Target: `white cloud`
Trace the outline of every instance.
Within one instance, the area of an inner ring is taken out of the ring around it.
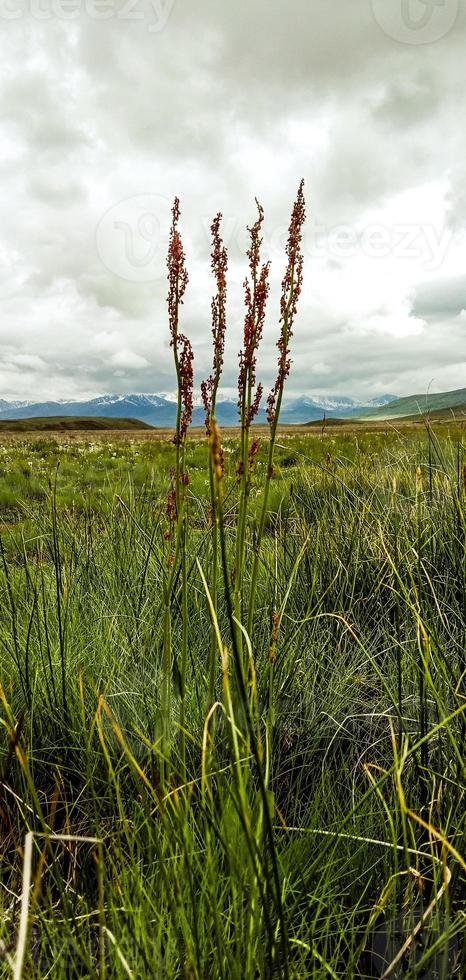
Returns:
[[[125,368],[130,370],[148,367],[150,362],[144,357],[128,349],[121,349],[112,355],[110,362],[116,367],[121,368]]]
[[[323,362],[317,362],[311,365],[311,370],[313,374],[318,375],[326,376],[331,374],[331,369],[330,365]]]
[[[34,354],[17,354],[9,356],[8,360],[10,364],[26,369],[39,370],[46,368],[46,363],[42,358]]]
[[[91,345],[94,350],[100,353],[116,353],[121,343],[121,334],[116,331],[102,331],[95,334],[91,339]]]
[[[192,4],[139,0],[141,18],[125,19],[119,6],[107,20],[94,19],[84,3],[76,19],[68,21],[55,14],[41,21],[27,14],[30,4],[19,4],[23,15],[6,23],[1,68],[2,202],[0,206],[0,381],[4,397],[76,397],[114,389],[171,390],[174,370],[166,325],[165,253],[171,200],[179,193],[190,281],[182,314],[183,328],[193,341],[198,384],[210,366],[210,220],[217,210],[223,211],[230,254],[229,318],[224,386],[234,388],[242,321],[242,281],[245,271],[246,226],[254,218],[256,193],[265,207],[264,250],[272,260],[272,292],[259,373],[266,384],[274,378],[279,287],[284,267],[283,238],[299,177],[305,176],[309,218],[306,240],[305,282],[295,334],[290,389],[316,391],[316,384],[340,393],[422,390],[435,373],[437,388],[462,386],[465,374],[456,352],[464,341],[464,320],[457,316],[464,302],[464,249],[466,237],[466,185],[461,161],[466,152],[466,135],[458,122],[464,115],[466,92],[463,84],[466,8],[463,3],[456,23],[438,42],[418,46],[391,40],[373,17],[371,4],[340,4],[337,22],[328,0],[291,0],[285,9],[281,0],[241,0],[231,5],[205,0]]]

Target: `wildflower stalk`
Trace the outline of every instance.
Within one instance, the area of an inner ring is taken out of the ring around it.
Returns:
[[[261,548],[268,508],[270,484],[274,471],[274,455],[276,438],[285,383],[290,371],[291,363],[289,346],[303,279],[302,230],[305,218],[304,181],[300,182],[296,200],[293,207],[286,250],[288,260],[284,278],[282,282],[280,329],[280,334],[277,344],[279,352],[277,377],[267,400],[267,416],[270,432],[267,465],[259,524],[255,544],[248,609],[247,628],[250,636],[252,631],[257,589],[257,582]]]
[[[205,421],[207,436],[210,438],[215,419],[217,393],[223,366],[225,333],[226,329],[227,253],[220,235],[222,215],[218,213],[211,224],[212,240],[211,267],[216,283],[217,289],[211,303],[213,350],[213,362],[211,376],[201,384],[201,393],[206,415]],[[209,452],[209,476],[212,529],[212,566],[211,599],[215,616],[217,611],[218,573],[218,509],[216,505],[215,478],[212,457]],[[208,711],[214,701],[215,687],[215,674],[217,639],[213,623],[209,661],[208,684]]]
[[[180,212],[179,201],[176,197],[172,210],[172,219],[167,260],[169,289],[168,298],[169,325],[177,382],[177,407],[175,437],[175,467],[172,473],[172,484],[167,501],[167,514],[170,524],[166,537],[169,542],[168,569],[164,587],[164,624],[162,678],[162,754],[164,761],[164,779],[169,777],[171,748],[169,735],[170,730],[172,657],[172,621],[171,608],[173,591],[180,555],[181,559],[182,625],[180,674],[180,751],[182,775],[186,769],[185,698],[188,633],[186,534],[187,530],[186,489],[189,483],[185,455],[187,431],[192,418],[193,396],[193,355],[191,345],[187,337],[179,332],[179,314],[188,281],[183,245],[178,227]]]
[[[262,871],[266,895],[263,904],[264,915],[269,923],[270,908],[275,910],[280,938],[279,968],[285,980],[289,977],[289,945],[287,925],[282,900],[282,886],[277,858],[275,839],[271,816],[270,800],[264,775],[264,763],[259,724],[254,724],[242,657],[242,649],[238,640],[241,630],[237,626],[233,600],[231,594],[230,578],[223,510],[224,488],[223,462],[218,427],[214,419],[209,438],[210,455],[212,463],[218,518],[220,554],[224,583],[226,608],[230,629],[233,659],[238,695],[236,705],[229,697],[227,704],[232,738],[236,746],[234,754],[236,764],[233,768],[238,794],[238,814],[247,840],[252,837],[251,844],[256,853],[263,854]],[[254,827],[248,802],[247,792],[249,784],[249,754],[253,758],[261,805],[261,814]],[[270,931],[270,976],[274,971],[276,956],[275,940]],[[242,728],[244,764],[239,763],[237,739]],[[239,708],[243,721],[242,725],[237,713]]]
[[[270,262],[261,264],[261,230],[264,218],[263,209],[257,200],[258,218],[252,227],[248,228],[250,239],[250,246],[247,253],[250,271],[250,281],[247,277],[244,283],[246,311],[244,325],[243,347],[239,356],[240,367],[238,381],[238,405],[241,428],[241,440],[240,459],[237,473],[240,483],[234,573],[234,600],[235,616],[239,623],[242,617],[242,604],[243,576],[245,560],[246,528],[251,481],[251,473],[259,443],[250,444],[250,431],[252,423],[258,412],[263,392],[262,384],[256,385],[256,358],[262,336],[269,290],[269,278]],[[238,630],[238,645],[242,646],[241,630]]]

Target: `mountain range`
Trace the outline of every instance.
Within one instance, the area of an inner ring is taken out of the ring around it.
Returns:
[[[176,396],[170,393],[153,393],[151,394],[104,395],[88,400],[79,401],[73,400],[37,402],[31,401],[6,401],[0,398],[0,421],[16,420],[57,416],[75,416],[136,419],[156,427],[172,427],[176,422]],[[395,401],[396,396],[387,394],[367,401],[359,400],[344,396],[324,396],[320,397],[300,396],[285,402],[282,407],[281,422],[291,424],[298,424],[328,417],[351,417],[365,411],[371,414]],[[238,412],[236,399],[219,399],[216,413],[219,424],[231,426],[238,424]],[[203,425],[205,412],[196,398],[193,413],[193,425]],[[261,408],[257,417],[258,422],[266,422],[265,408]]]
[[[77,417],[119,419],[136,419],[154,427],[173,427],[176,419],[176,396],[172,393],[161,393],[136,394],[106,394],[89,400],[37,401],[7,401],[0,398],[0,422],[5,421],[55,417]],[[313,397],[305,395],[290,399],[283,404],[280,418],[284,424],[298,424],[321,420],[324,416],[330,418],[392,419],[418,415],[422,413],[452,409],[466,406],[466,388],[449,392],[420,394],[398,398],[394,395],[386,394],[367,401],[341,396],[326,395]],[[238,413],[236,399],[222,398],[217,403],[217,418],[221,426],[233,426],[238,424]],[[203,425],[205,413],[199,398],[194,398],[193,425]],[[265,408],[260,408],[256,422],[266,422]]]

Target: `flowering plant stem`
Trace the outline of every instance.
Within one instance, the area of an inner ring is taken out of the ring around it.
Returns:
[[[185,450],[187,432],[192,416],[193,371],[192,366],[193,357],[190,342],[179,330],[179,313],[188,280],[183,247],[178,225],[180,213],[179,202],[176,197],[172,210],[172,220],[167,261],[169,286],[168,301],[169,323],[177,383],[177,407],[175,437],[175,467],[172,476],[172,488],[167,499],[167,515],[170,521],[170,527],[166,535],[169,543],[168,564],[164,587],[164,620],[161,705],[163,774],[162,784],[170,779],[171,743],[170,738],[172,670],[173,665],[172,646],[172,602],[174,585],[179,569],[181,573],[182,615],[182,631],[179,675],[180,691],[179,727],[180,731],[180,766],[182,774],[186,776],[186,725],[185,710],[188,633],[187,580],[187,499],[186,488],[189,481],[186,469]]]
[[[226,323],[227,268],[228,264],[227,252],[220,234],[222,215],[219,211],[211,225],[212,240],[211,267],[216,283],[217,289],[211,303],[213,350],[213,362],[211,376],[201,384],[202,398],[206,414],[205,420],[207,436],[211,436],[212,428],[216,423],[215,419],[217,394],[223,366],[224,346]],[[216,501],[215,478],[211,454],[209,452],[209,481],[212,530],[212,564],[211,599],[215,617],[217,612],[218,568],[218,510]],[[214,701],[215,689],[217,653],[217,642],[215,626],[213,622],[209,658],[207,711],[209,711]],[[220,447],[219,465],[223,466],[222,452]]]
[[[278,393],[275,414],[270,426],[270,433],[267,457],[267,465],[263,491],[262,503],[257,534],[254,546],[254,555],[251,575],[251,579],[248,608],[247,626],[248,634],[252,636],[253,622],[257,590],[257,583],[260,559],[261,547],[268,510],[270,486],[274,470],[274,457],[277,432],[283,394],[283,386]],[[284,333],[287,343],[289,334],[285,324]]]
[[[293,207],[286,250],[288,260],[282,284],[280,330],[277,346],[279,351],[277,376],[274,386],[267,399],[267,415],[270,433],[267,465],[259,524],[254,547],[254,554],[249,597],[247,623],[248,635],[252,635],[261,547],[267,515],[271,481],[274,473],[274,455],[276,438],[285,384],[291,368],[291,363],[289,345],[299,297],[301,292],[303,275],[302,230],[305,218],[304,182],[301,181],[296,199]]]
[[[247,255],[249,260],[250,280],[246,279],[244,283],[246,311],[244,325],[243,347],[239,355],[240,367],[238,382],[238,405],[241,429],[240,459],[237,473],[240,481],[234,569],[234,606],[237,625],[237,642],[243,664],[243,669],[246,673],[246,662],[243,662],[243,638],[240,626],[243,614],[243,581],[245,564],[247,517],[251,483],[251,473],[254,463],[256,444],[250,444],[250,427],[258,412],[263,390],[261,385],[256,385],[256,358],[262,335],[269,289],[269,263],[261,264],[261,249],[262,243],[261,230],[265,214],[257,199],[258,216],[255,223],[249,228],[250,244]]]

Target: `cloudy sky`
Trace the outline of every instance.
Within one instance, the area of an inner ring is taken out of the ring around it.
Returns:
[[[173,376],[166,324],[165,254],[172,198],[179,194],[190,279],[183,314],[183,329],[194,341],[197,382],[210,370],[210,317],[209,227],[213,214],[221,209],[230,257],[229,332],[225,388],[234,387],[242,326],[245,226],[254,219],[256,195],[265,208],[264,254],[272,260],[273,288],[259,371],[265,383],[272,382],[284,240],[290,209],[301,175],[305,178],[309,217],[305,242],[305,286],[294,338],[293,393],[340,393],[363,397],[451,389],[466,385],[466,151],[464,62],[466,0],[238,0],[230,4],[203,0],[0,0],[1,146],[0,283],[0,398],[71,398],[111,392],[172,390]]]

